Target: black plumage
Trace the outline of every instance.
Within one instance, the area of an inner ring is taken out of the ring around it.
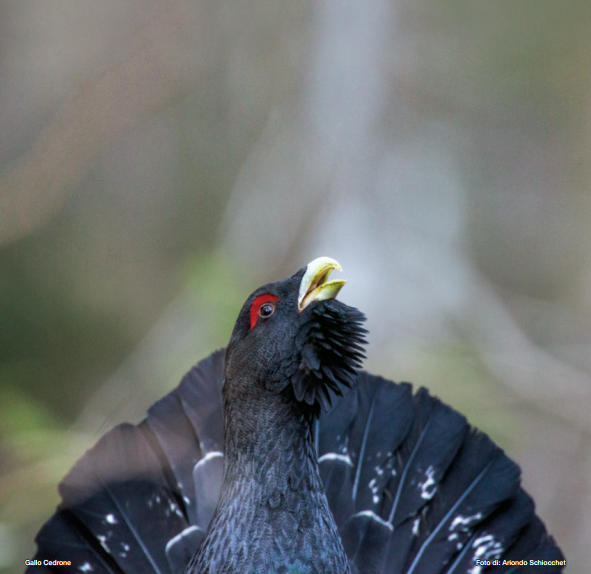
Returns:
[[[227,350],[219,350],[190,370],[178,387],[150,408],[146,419],[137,426],[124,424],[113,429],[79,460],[60,485],[61,505],[37,536],[38,551],[31,572],[154,572],[417,573],[478,573],[488,571],[487,561],[501,560],[494,572],[561,572],[562,554],[535,513],[533,502],[520,486],[520,469],[484,434],[470,427],[464,417],[420,388],[415,394],[409,383],[396,384],[359,370],[365,342],[362,313],[333,299],[341,285],[327,280],[333,265],[328,259],[314,262],[290,278],[258,289],[248,298],[238,318]],[[546,567],[530,565],[529,560],[547,560]],[[50,564],[70,559],[72,566]]]

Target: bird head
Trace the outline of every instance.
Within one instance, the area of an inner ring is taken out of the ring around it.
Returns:
[[[277,394],[286,393],[307,411],[315,415],[329,408],[335,395],[342,395],[344,389],[351,386],[364,355],[363,350],[366,330],[361,326],[365,318],[361,312],[334,299],[346,281],[328,279],[333,270],[341,270],[339,262],[327,257],[319,257],[290,277],[258,288],[248,297],[239,314],[227,349],[225,370],[226,384],[234,384],[240,387],[237,391],[243,393],[259,392],[263,388],[266,392]]]

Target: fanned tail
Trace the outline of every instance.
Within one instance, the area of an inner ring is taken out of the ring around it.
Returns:
[[[112,429],[78,461],[58,487],[62,500],[55,515],[46,523],[37,536],[38,553],[34,557],[42,566],[30,566],[28,573],[48,572],[137,573],[173,573],[182,572],[191,555],[201,543],[217,500],[222,478],[223,420],[221,397],[223,378],[224,350],[220,350],[197,364],[183,379],[179,386],[149,409],[147,418],[138,425],[122,424]],[[55,561],[70,561],[72,565],[58,565]]]
[[[337,400],[334,408],[316,423],[315,438],[321,475],[347,553],[357,572],[370,574],[479,574],[487,571],[486,560],[500,559],[493,572],[547,574],[562,571],[561,566],[530,566],[530,559],[550,562],[563,560],[562,554],[535,513],[533,502],[520,486],[519,469],[487,436],[471,428],[464,417],[422,389],[414,394],[410,383],[397,384],[361,371],[352,390]],[[223,475],[223,420],[221,392],[223,381],[224,350],[219,350],[190,370],[178,387],[151,407],[145,420],[137,426],[126,424],[116,426],[79,460],[59,486],[62,503],[37,535],[38,552],[34,558],[44,565],[30,567],[28,572],[163,573],[181,573],[203,539],[215,508]],[[71,565],[59,565],[52,561],[71,561]]]
[[[337,402],[333,411],[319,420],[316,439],[321,471],[330,505],[341,532],[345,549],[359,573],[457,574],[462,573],[477,574],[488,571],[487,561],[501,560],[494,572],[561,572],[560,564],[543,567],[531,565],[530,560],[562,561],[562,554],[534,512],[533,502],[520,486],[520,469],[485,435],[470,427],[464,417],[421,388],[414,396],[408,383],[397,384],[366,373],[360,373],[354,390]]]

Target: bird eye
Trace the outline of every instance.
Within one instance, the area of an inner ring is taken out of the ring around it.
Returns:
[[[262,304],[259,308],[258,314],[261,318],[265,319],[271,316],[275,311],[275,304],[270,302],[269,302]]]
[[[250,320],[250,329],[252,330],[255,326],[259,318],[265,319],[271,316],[275,312],[276,306],[276,302],[278,301],[278,297],[269,293],[264,293],[264,294],[257,296],[252,303],[249,310]]]

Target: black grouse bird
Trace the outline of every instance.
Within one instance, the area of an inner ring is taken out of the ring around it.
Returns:
[[[520,468],[484,434],[469,426],[465,418],[421,388],[414,394],[410,383],[397,384],[359,370],[365,344],[362,313],[334,299],[344,282],[327,278],[338,262],[320,257],[290,278],[260,287],[247,299],[239,315],[227,349],[216,352],[193,368],[176,389],[150,407],[147,418],[138,425],[122,424],[109,431],[76,464],[59,486],[62,503],[37,535],[38,552],[30,563],[30,572],[135,573],[334,573],[427,573],[561,572],[565,558],[534,512],[534,503],[520,486]]]

